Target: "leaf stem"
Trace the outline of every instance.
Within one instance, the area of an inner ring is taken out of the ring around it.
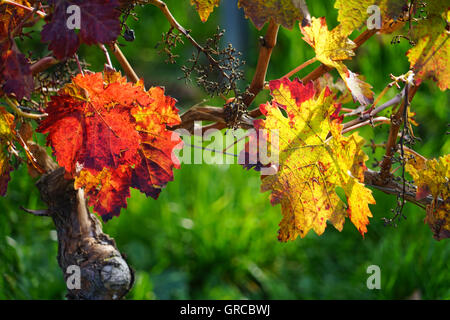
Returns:
[[[320,65],[320,66],[315,69],[310,73],[303,78],[302,77],[302,82],[305,83],[316,80],[317,79],[332,69],[323,64]],[[376,29],[370,30],[367,29],[354,40],[354,42],[356,45],[354,49],[352,50],[356,50],[358,48],[377,32],[377,30]],[[258,107],[249,113],[251,116],[255,118],[262,115]],[[306,63],[309,61],[305,62]]]
[[[290,78],[290,77],[304,68],[308,66],[318,60],[317,59],[316,57],[313,58],[303,63],[282,77],[283,78]]]
[[[79,71],[83,76],[84,74],[83,70],[82,68],[77,54],[75,52],[74,57],[77,64],[77,66],[79,70]]]
[[[31,12],[35,11],[35,13],[39,15],[41,18],[45,18],[46,17],[46,13],[42,11],[38,10],[35,10],[35,9],[24,5],[16,2],[17,1],[7,0],[3,0],[0,2],[12,5],[17,7]]]
[[[110,44],[109,46],[117,60],[124,70],[126,74],[131,80],[132,81],[136,83],[139,81],[139,78],[134,70],[129,63],[125,56],[122,52],[116,42],[114,45]]]
[[[110,69],[114,69],[113,64],[112,64],[110,56],[108,51],[104,44],[99,44],[100,49],[102,50],[105,56],[107,62],[106,64]]]
[[[403,90],[402,92],[398,94],[393,98],[382,105],[376,108],[369,112],[369,111],[363,114],[363,115],[358,118],[345,123],[344,125],[344,129],[346,129],[350,127],[352,127],[358,124],[366,121],[370,119],[382,111],[392,106],[396,105],[402,101],[404,94]]]
[[[314,70],[309,74],[302,79],[302,82],[305,83],[316,80],[318,78],[327,72],[331,70],[332,69],[328,67],[323,64],[322,64]],[[376,29],[372,29],[372,30],[367,29],[355,39],[354,42],[357,46],[353,49],[354,51],[357,49],[363,44],[371,37],[375,34],[376,34],[377,30]]]
[[[5,100],[12,109],[20,116],[21,116],[25,118],[36,119],[40,119],[48,116],[48,114],[47,113],[39,114],[34,114],[23,112],[19,107],[18,108],[19,104],[15,99],[11,99],[7,96],[5,94],[4,98]]]
[[[391,120],[385,117],[375,117],[377,118],[370,119],[363,122],[360,122],[352,126],[350,126],[342,130],[342,134],[343,134],[350,131],[370,124],[374,126],[373,124],[377,123],[378,124],[389,124]]]
[[[403,117],[404,109],[407,108],[416,93],[418,89],[418,86],[415,86],[410,89],[406,97],[406,88],[410,87],[407,82],[403,91],[404,97],[404,101],[395,115],[391,117],[391,125],[387,144],[386,145],[386,152],[381,165],[380,175],[383,181],[387,181],[390,175],[390,171],[392,164],[392,157],[396,149],[397,139],[400,128],[403,122]]]
[[[144,3],[149,3],[159,8],[165,16],[168,21],[172,27],[176,29],[187,38],[196,49],[204,54],[212,65],[216,66],[221,73],[224,78],[229,79],[229,75],[224,71],[220,65],[203,46],[200,45],[190,34],[190,30],[185,29],[184,27],[179,24],[170,11],[166,3],[162,1],[158,0],[150,0],[146,1],[140,1]]]
[[[32,74],[35,75],[43,71],[44,71],[54,65],[59,63],[59,59],[58,61],[56,58],[49,56],[42,58],[36,62],[31,65],[30,68]]]

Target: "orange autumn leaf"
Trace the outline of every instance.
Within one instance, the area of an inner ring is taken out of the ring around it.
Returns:
[[[120,208],[127,208],[127,199],[130,195],[131,171],[127,165],[122,165],[115,169],[109,168],[105,168],[101,171],[97,172],[94,170],[81,170],[80,174],[75,179],[74,187],[77,189],[83,188],[86,193],[89,197],[88,201],[88,205],[93,207],[94,210],[102,216],[103,220],[107,220],[120,213]]]
[[[304,85],[297,79],[293,81],[285,79],[272,81],[269,83],[273,101],[259,107],[267,119],[255,121],[255,128],[267,130],[267,136],[278,135],[278,146],[269,138],[270,152],[278,152],[279,160],[278,170],[275,174],[262,177],[261,191],[271,191],[271,204],[281,203],[283,218],[280,224],[279,241],[295,240],[299,235],[303,239],[312,228],[319,236],[324,232],[328,220],[339,230],[342,230],[345,217],[349,218],[363,236],[367,231],[368,218],[372,216],[368,206],[375,203],[371,191],[364,186],[365,161],[369,158],[361,151],[364,141],[356,132],[347,138],[342,135],[342,118],[337,116],[340,106],[335,104],[330,90],[327,88],[317,93],[312,82]],[[337,188],[343,188],[347,204],[341,200],[337,192]],[[286,111],[287,117],[283,115],[280,109]]]
[[[304,36],[303,38],[315,51],[317,60],[329,67],[334,68],[338,71],[341,77],[352,94],[354,100],[363,105],[367,105],[373,102],[373,93],[369,84],[363,81],[361,77],[347,68],[343,62],[345,60],[351,59],[355,54],[353,50],[356,46],[354,42],[350,40],[340,24],[329,32],[325,18],[312,18],[311,24],[304,27],[300,26],[301,31]]]
[[[47,141],[52,147],[58,163],[65,168],[69,177],[73,177],[77,188],[84,188],[89,197],[89,202],[104,220],[120,214],[120,209],[126,207],[126,199],[129,195],[129,188],[133,187],[156,199],[164,186],[173,179],[172,168],[179,168],[179,163],[172,153],[173,149],[180,146],[180,138],[166,128],[180,122],[174,99],[164,95],[164,90],[158,86],[146,91],[141,82],[134,84],[128,82],[118,73],[104,72],[77,76],[54,96],[45,110],[50,115],[40,123],[38,132],[49,133]]]

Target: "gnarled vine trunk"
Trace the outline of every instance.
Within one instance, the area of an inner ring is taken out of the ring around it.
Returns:
[[[67,299],[121,299],[128,293],[133,284],[134,277],[133,272],[118,249],[114,240],[102,231],[102,225],[95,215],[90,212],[82,189],[75,190],[73,180],[64,179],[65,169],[57,166],[44,150],[35,150],[42,147],[35,145],[34,150],[42,156],[37,158],[39,164],[48,171],[38,180],[37,185],[43,201],[49,206],[45,214],[53,219],[58,238],[58,262],[63,272],[67,284],[76,274],[71,271],[67,273],[68,267],[73,266],[69,270],[78,270],[80,277],[79,282],[80,286],[68,286]]]

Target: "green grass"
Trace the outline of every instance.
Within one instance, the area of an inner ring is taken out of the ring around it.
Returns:
[[[126,211],[105,225],[105,231],[115,238],[119,247],[136,271],[136,283],[128,298],[133,299],[326,299],[402,299],[419,290],[423,299],[450,299],[448,264],[450,249],[445,241],[437,242],[432,238],[430,229],[423,223],[424,212],[410,204],[404,209],[408,219],[401,222],[397,228],[383,226],[381,218],[390,215],[390,210],[395,204],[392,199],[376,192],[377,205],[372,207],[374,215],[364,240],[352,224],[347,221],[341,234],[330,226],[320,238],[311,232],[305,239],[280,244],[276,239],[278,226],[281,216],[279,207],[271,207],[267,199],[268,194],[259,193],[259,177],[257,173],[247,172],[234,164],[228,167],[201,165],[189,165],[176,172],[175,181],[170,183],[157,201],[147,198],[138,192],[133,192]],[[0,298],[62,298],[64,293],[62,277],[56,261],[56,243],[52,238],[52,226],[48,219],[29,216],[11,204],[0,217],[1,234],[0,243],[1,269]],[[366,289],[367,267],[373,264],[381,267],[381,290]],[[36,194],[10,191],[10,198],[33,208],[41,206]],[[14,174],[11,190],[17,190],[26,178],[21,170]],[[2,208],[8,203],[1,198]]]
[[[157,298],[260,299],[310,299],[405,298],[416,290],[420,290],[423,298],[449,298],[449,278],[447,273],[449,249],[445,242],[438,243],[431,238],[431,233],[423,222],[423,212],[412,206],[405,208],[408,220],[401,223],[397,229],[384,227],[380,218],[389,214],[389,210],[395,204],[381,196],[384,202],[378,204],[367,235],[364,240],[349,222],[341,233],[329,227],[324,235],[319,237],[311,233],[304,239],[286,243],[277,242],[276,237],[280,215],[279,207],[269,207],[266,194],[259,193],[259,178],[257,174],[243,172],[241,168],[235,166],[225,169],[208,166],[190,166],[177,173],[175,180],[157,202],[147,200],[140,194],[134,194],[128,210],[122,217],[109,223],[106,230],[113,235],[128,255],[132,265],[136,266],[138,283],[141,278],[148,279],[152,284],[149,292]],[[369,291],[366,287],[367,267],[372,264],[380,265],[382,275],[382,290]],[[129,298],[145,298],[137,285]]]
[[[240,166],[184,165],[156,201],[134,190],[120,217],[113,219],[104,226],[105,231],[116,239],[118,245],[136,271],[136,283],[128,299],[371,299],[405,299],[417,291],[423,299],[450,299],[449,248],[447,241],[435,242],[429,228],[423,221],[426,212],[408,203],[404,209],[407,219],[400,222],[397,228],[384,226],[381,218],[392,216],[391,209],[396,207],[395,198],[373,191],[378,204],[371,207],[373,215],[364,240],[349,220],[341,233],[330,226],[320,238],[311,231],[306,238],[286,243],[277,242],[278,223],[281,219],[280,206],[270,206],[267,193],[260,193],[260,179],[257,172],[243,170]],[[25,167],[20,167],[12,176],[7,197],[0,199],[0,299],[62,299],[65,293],[63,278],[56,261],[57,247],[54,228],[50,219],[34,217],[20,210],[19,205],[34,209],[45,208]],[[168,93],[179,99],[178,107],[185,108],[204,99],[204,94],[197,88],[175,80],[181,73],[178,65],[163,65],[161,57],[154,48],[167,24],[154,7],[138,8],[142,22],[131,24],[137,35],[137,41],[123,48],[139,75],[145,77],[148,86],[156,84],[165,85]],[[450,152],[450,144],[447,135],[449,93],[439,91],[431,81],[427,81],[420,89],[413,102],[412,108],[420,125],[414,132],[423,139],[415,148],[427,157],[433,157]],[[397,46],[389,45],[390,37],[371,38],[361,49],[357,58],[347,64],[352,71],[364,74],[377,95],[390,80],[389,73],[400,75],[410,68],[404,53],[409,44],[403,42]],[[298,27],[291,31],[282,28],[268,73],[268,79],[277,78],[313,56],[313,52],[301,38]],[[219,13],[217,9],[206,24],[201,24],[189,2],[169,2],[180,22],[192,29],[192,34],[201,42],[216,29]],[[336,15],[331,2],[309,1],[311,13],[316,16],[326,15],[330,27],[336,25]],[[250,33],[246,74],[251,78],[257,55],[257,36],[265,32],[252,29]],[[367,290],[367,267],[374,264],[381,267],[381,290]],[[97,47],[83,48],[80,56],[90,60],[92,70],[101,70],[103,63],[102,55]],[[363,128],[360,133],[368,140],[373,139],[378,143],[386,141],[387,127]],[[190,56],[191,49],[187,45],[176,52],[186,58]],[[253,105],[267,101],[267,93],[262,93]],[[381,149],[372,155],[367,147],[370,156],[369,167],[374,157],[381,159]],[[36,55],[45,54],[46,50],[41,44]],[[397,93],[393,88],[383,101],[392,97]],[[314,65],[299,73],[300,77],[313,69]],[[219,106],[220,100],[210,100],[210,104]]]

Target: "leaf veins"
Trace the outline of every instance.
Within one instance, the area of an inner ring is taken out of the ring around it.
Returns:
[[[279,149],[279,166],[277,174],[262,176],[261,191],[271,191],[271,204],[281,204],[283,218],[280,224],[279,241],[295,240],[298,236],[304,238],[311,228],[320,236],[326,228],[326,222],[330,221],[338,230],[342,230],[345,218],[347,215],[363,236],[367,230],[368,218],[372,216],[368,206],[375,203],[371,191],[363,186],[365,166],[365,162],[368,158],[361,149],[365,141],[356,133],[346,138],[342,134],[342,118],[337,116],[340,106],[335,104],[330,90],[326,87],[321,93],[317,93],[312,82],[304,85],[296,78],[293,82],[285,77],[281,80],[271,81],[269,85],[273,99],[271,103],[267,103],[259,108],[267,119],[255,121],[255,127],[279,136],[279,148],[269,141],[270,151],[274,152]],[[343,188],[347,204],[341,200],[336,192],[337,188]],[[286,111],[287,117],[283,115],[280,109]]]
[[[156,86],[145,92],[142,83],[135,84],[129,83],[117,73],[106,72],[76,76],[71,83],[62,88],[57,95],[52,97],[45,111],[50,115],[40,123],[38,132],[49,133],[47,141],[52,147],[58,163],[65,168],[69,177],[75,178],[75,187],[84,189],[90,198],[89,202],[100,215],[106,220],[120,213],[120,209],[126,207],[126,199],[129,195],[129,188],[133,187],[156,199],[164,186],[173,179],[172,168],[179,168],[179,163],[172,153],[173,149],[180,146],[180,137],[165,127],[177,124],[181,121],[175,107],[175,100],[164,95],[164,90]]]
[[[312,18],[311,24],[304,27],[300,26],[301,31],[304,35],[303,39],[314,49],[318,60],[327,66],[336,69],[352,94],[354,100],[363,105],[367,105],[373,102],[373,93],[369,84],[363,81],[359,75],[349,70],[342,61],[347,60],[356,54],[352,51],[356,46],[354,42],[350,40],[340,24],[329,32],[325,18]]]

